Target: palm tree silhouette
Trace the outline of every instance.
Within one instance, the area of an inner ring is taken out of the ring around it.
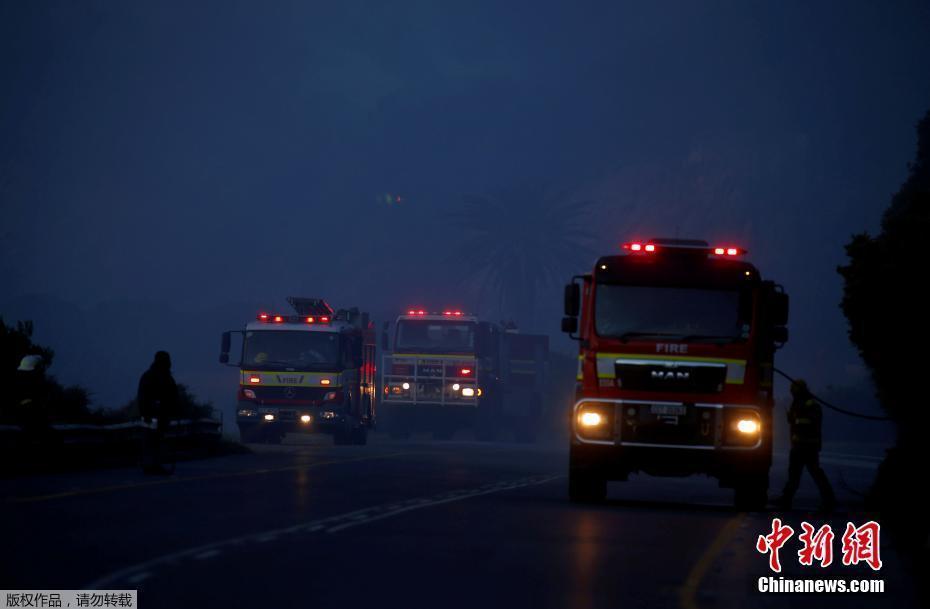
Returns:
[[[594,201],[574,201],[563,193],[548,193],[545,189],[536,187],[505,190],[491,195],[465,195],[461,208],[448,215],[463,234],[463,240],[453,250],[451,261],[464,267],[466,285],[477,290],[477,300],[495,307],[502,318],[518,319],[527,330],[535,330],[537,314],[543,303],[538,300],[543,294],[549,301],[566,279],[591,265],[593,256],[592,239],[588,219]]]

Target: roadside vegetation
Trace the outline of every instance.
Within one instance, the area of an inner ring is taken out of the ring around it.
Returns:
[[[924,554],[930,546],[930,522],[926,518],[925,503],[914,496],[922,477],[930,468],[930,451],[927,447],[927,434],[930,429],[930,413],[925,395],[926,359],[920,352],[930,341],[926,299],[919,296],[930,259],[927,240],[930,235],[930,115],[929,111],[917,125],[917,157],[909,166],[909,174],[884,213],[880,232],[874,236],[865,233],[854,235],[846,247],[849,263],[837,269],[844,279],[844,294],[841,306],[849,325],[849,335],[871,373],[881,405],[897,428],[896,446],[888,452],[868,498],[869,507],[880,512],[884,523],[893,528],[900,543]]]

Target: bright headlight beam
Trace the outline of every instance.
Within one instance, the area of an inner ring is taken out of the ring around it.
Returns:
[[[589,427],[594,427],[600,425],[603,421],[603,417],[599,413],[593,412],[584,412],[580,418],[580,422],[582,426]]]
[[[738,431],[742,433],[749,434],[757,433],[760,427],[759,423],[754,420],[748,419],[742,419],[738,421],[736,426]]]

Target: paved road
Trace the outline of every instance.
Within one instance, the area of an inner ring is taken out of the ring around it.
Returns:
[[[765,558],[754,550],[756,535],[768,531],[772,514],[739,514],[730,509],[730,493],[706,478],[659,479],[642,476],[611,486],[609,502],[599,506],[576,506],[566,501],[565,449],[458,441],[394,443],[376,436],[367,447],[334,447],[320,438],[278,447],[254,447],[254,453],[179,464],[177,475],[164,479],[145,478],[132,469],[0,480],[0,504],[3,508],[1,588],[139,589],[141,607],[598,607],[861,606],[910,605],[909,584],[890,548],[884,548],[886,591],[883,595],[762,595],[754,591],[756,577],[766,574]],[[848,489],[864,489],[873,473],[874,460],[850,454],[827,457],[828,473]],[[796,527],[802,518],[817,519],[802,510],[817,505],[810,483],[804,482],[797,510],[785,518]],[[791,548],[782,552],[787,574],[812,576],[821,572],[797,566]],[[866,570],[832,566],[827,572],[836,576],[874,576]],[[841,532],[848,514],[840,513],[833,523]],[[841,489],[840,498],[854,505],[855,495]]]

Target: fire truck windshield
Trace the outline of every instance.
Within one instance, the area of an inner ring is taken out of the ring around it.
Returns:
[[[748,338],[751,318],[750,293],[741,294],[738,290],[597,284],[596,288],[595,307],[595,329],[599,336],[625,339],[636,338],[655,338],[691,341],[712,341],[731,342]]]
[[[462,321],[424,320],[402,320],[398,322],[395,350],[399,352],[451,353],[474,353],[475,323]]]
[[[285,331],[251,331],[246,333],[243,355],[243,366],[247,368],[280,370],[287,369],[331,369],[337,366],[339,361],[339,335],[333,332]]]

